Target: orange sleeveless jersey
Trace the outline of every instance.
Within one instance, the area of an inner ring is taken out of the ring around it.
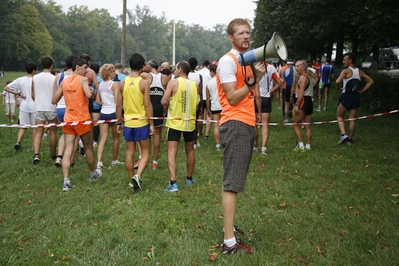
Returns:
[[[63,95],[65,100],[66,108],[64,117],[64,121],[66,122],[81,121],[85,121],[90,120],[90,115],[88,107],[88,99],[85,94],[82,86],[80,82],[82,76],[76,75],[64,80],[62,84],[63,91]]]
[[[216,77],[219,99],[222,109],[219,125],[221,125],[227,121],[234,120],[242,122],[251,126],[255,126],[256,119],[255,114],[254,99],[254,95],[252,91],[250,93],[248,90],[248,97],[246,97],[240,102],[235,106],[230,105],[228,101],[222,86],[218,72],[217,71]],[[233,53],[230,52],[225,55],[231,56],[233,58],[236,65],[236,87],[237,89],[241,88],[245,86],[245,78],[252,78],[253,74],[250,66],[246,66],[246,73],[247,77],[244,77],[243,71],[244,71],[243,67],[238,63],[238,61]]]

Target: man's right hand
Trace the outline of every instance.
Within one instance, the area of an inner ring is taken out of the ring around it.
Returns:
[[[264,62],[262,61],[258,61],[254,66],[257,79],[257,82],[264,76],[266,72],[266,68]]]

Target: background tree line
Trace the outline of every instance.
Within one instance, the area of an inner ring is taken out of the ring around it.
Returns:
[[[359,53],[363,51],[367,54],[373,52],[377,54],[379,48],[399,45],[398,29],[399,25],[399,7],[396,1],[372,0],[354,0],[350,1],[342,0],[295,0],[258,0],[254,23],[254,43],[256,47],[267,41],[262,36],[271,36],[274,31],[281,33],[284,38],[289,49],[289,54],[296,57],[311,58],[320,57],[324,54],[330,58],[333,52],[333,45],[336,44],[336,64],[341,65],[344,47],[355,53]]]
[[[72,6],[66,13],[62,12],[62,7],[51,0],[46,1],[38,0],[6,0],[0,2],[0,69],[15,70],[23,70],[25,63],[29,61],[40,62],[40,58],[45,55],[51,56],[56,61],[56,68],[62,68],[66,57],[71,54],[88,53],[93,61],[100,64],[108,62],[113,63],[120,62],[121,54],[121,38],[122,31],[120,25],[122,16],[112,17],[106,9],[97,9],[91,10],[86,6]],[[141,53],[147,59],[154,58],[160,62],[167,61],[172,62],[173,21],[168,21],[164,16],[158,17],[153,15],[147,6],[142,7],[138,5],[132,10],[127,10],[127,30],[125,56],[128,62],[129,56],[136,52]],[[201,62],[206,59],[211,60],[216,60],[232,47],[226,38],[225,25],[217,25],[211,30],[205,29],[199,25],[187,25],[181,21],[177,21],[175,27],[176,62],[194,56]]]
[[[257,4],[253,30],[253,47],[259,46],[269,39],[274,31],[280,32],[286,41],[290,57],[316,58],[324,54],[331,58],[334,43],[336,47],[336,62],[341,62],[344,46],[356,53],[362,51],[367,54],[373,51],[378,53],[378,48],[398,44],[399,9],[395,1],[371,0],[336,1],[322,0],[254,0]],[[63,61],[68,55],[88,53],[94,61],[101,64],[107,62],[115,63],[121,61],[121,25],[122,16],[112,17],[106,9],[89,10],[87,6],[72,6],[66,13],[52,0],[0,0],[0,69],[21,70],[27,61],[38,62],[43,55],[50,55],[55,59],[57,69],[63,67]],[[161,17],[154,16],[147,6],[142,7],[138,5],[133,9],[127,11],[127,29],[125,59],[135,52],[143,54],[147,59],[153,58],[161,62],[172,61],[172,38],[173,22]],[[188,25],[181,21],[176,21],[176,62],[194,56],[201,62],[206,59],[216,60],[232,47],[226,37],[226,25],[222,24],[215,25],[212,30],[206,29],[199,25]]]

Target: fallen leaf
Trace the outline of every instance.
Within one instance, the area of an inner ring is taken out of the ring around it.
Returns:
[[[34,202],[30,200],[26,202],[25,201],[25,205],[30,205]]]
[[[278,205],[281,207],[285,207],[286,205],[286,203],[284,202],[282,202]]]
[[[217,253],[211,253],[213,254],[209,254],[209,259],[212,261],[216,260],[218,255]]]
[[[321,249],[319,245],[318,245],[316,246],[317,252],[321,255],[322,255],[326,252],[322,250]]]
[[[399,195],[399,194],[391,194],[391,196],[396,197],[398,197]]]
[[[391,189],[387,183],[383,183],[382,186],[383,186],[389,190]]]

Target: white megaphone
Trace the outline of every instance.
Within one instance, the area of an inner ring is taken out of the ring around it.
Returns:
[[[241,65],[246,66],[258,61],[262,61],[266,58],[279,58],[283,60],[287,60],[288,53],[285,42],[282,37],[278,32],[274,32],[271,39],[268,42],[268,43],[258,48],[240,54],[237,59]]]

